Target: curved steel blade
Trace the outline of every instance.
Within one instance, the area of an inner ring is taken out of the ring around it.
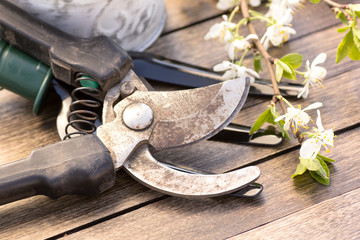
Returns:
[[[185,197],[213,197],[235,192],[245,187],[255,181],[260,175],[260,171],[258,167],[254,166],[244,168],[231,172],[220,174],[194,174],[178,171],[158,162],[150,153],[146,144],[139,147],[124,164],[125,170],[138,181],[152,189],[169,195]]]
[[[188,144],[211,137],[228,124],[239,111],[245,101],[249,88],[250,83],[249,79],[234,79],[218,84],[202,88],[178,91],[164,92],[134,91],[136,92],[117,103],[114,108],[116,118],[98,128],[97,134],[104,143],[112,152],[115,162],[116,168],[121,167],[126,160],[139,144],[147,142],[158,149],[175,147]],[[142,131],[129,129],[123,121],[123,113],[126,108],[135,103],[141,103],[145,104],[153,110],[153,119],[151,125]]]
[[[240,78],[239,79],[229,80],[222,83],[206,87],[188,90],[172,92],[167,92],[159,94],[151,100],[156,104],[158,116],[154,129],[148,142],[154,147],[158,149],[180,146],[196,142],[200,140],[209,138],[213,136],[225,127],[237,115],[244,103],[247,97],[250,85],[250,79]]]

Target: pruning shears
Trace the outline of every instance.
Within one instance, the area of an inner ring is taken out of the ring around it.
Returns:
[[[7,77],[2,86],[16,92],[28,93],[30,89],[36,89],[27,96],[35,100],[34,113],[39,111],[47,90],[51,85],[57,91],[62,91],[70,86],[72,90],[73,100],[65,129],[65,137],[69,139],[34,150],[28,158],[0,166],[0,205],[13,201],[40,194],[55,198],[70,194],[96,195],[114,186],[116,170],[123,168],[138,181],[158,191],[171,195],[189,197],[209,197],[232,193],[251,186],[260,175],[259,167],[252,166],[222,174],[213,174],[186,172],[158,162],[150,153],[149,146],[159,149],[179,147],[212,137],[228,124],[240,110],[244,103],[250,88],[250,80],[246,78],[230,80],[200,88],[168,92],[154,92],[144,79],[139,78],[132,69],[132,61],[128,53],[103,36],[90,39],[75,38],[35,18],[6,0],[0,2],[0,35],[1,63],[0,71],[4,78],[17,71],[18,77]],[[102,125],[96,127],[97,112],[88,109],[99,108],[103,101]],[[36,85],[33,78],[40,79]],[[24,80],[24,75],[32,80]]]

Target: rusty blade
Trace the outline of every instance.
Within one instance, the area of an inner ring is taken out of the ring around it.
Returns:
[[[235,79],[206,87],[195,89],[167,92],[141,91],[136,91],[116,104],[114,108],[114,114],[105,116],[110,118],[106,120],[104,125],[100,126],[97,131],[98,136],[112,153],[116,168],[121,167],[134,150],[142,144],[147,143],[158,149],[175,147],[184,145],[208,138],[214,135],[227,125],[239,111],[244,103],[249,90],[250,79]],[[152,110],[153,118],[151,124],[144,129],[140,130],[129,128],[125,123],[123,118],[125,109],[134,104],[142,103]]]
[[[174,196],[189,197],[212,197],[219,196],[235,192],[247,186],[255,181],[260,175],[260,171],[258,167],[252,166],[221,174],[193,174],[175,170],[157,161],[150,153],[146,144],[139,147],[124,164],[125,170],[135,179],[148,187],[160,192]]]
[[[152,101],[156,106],[157,117],[153,131],[149,139],[149,143],[154,147],[158,149],[180,146],[195,142],[212,137],[227,125],[236,115],[240,110],[244,103],[248,93],[250,84],[249,79],[242,78],[227,81],[219,84],[201,88],[181,91],[160,93],[152,96]]]

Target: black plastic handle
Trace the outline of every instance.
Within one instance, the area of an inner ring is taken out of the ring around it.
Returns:
[[[71,139],[37,149],[32,152],[28,158],[4,165],[0,166],[0,205],[37,195],[45,195],[54,199],[66,195],[74,194],[83,195],[96,195],[112,187],[115,181],[115,172],[113,163],[109,151],[97,137],[98,136],[92,134]]]
[[[125,50],[122,49],[105,36],[101,36],[89,39],[77,38],[62,31],[34,17],[6,0],[0,0],[0,38],[40,61],[51,66],[54,77],[70,85],[76,86],[74,82],[77,73],[82,73],[87,74],[96,79],[105,92],[121,80],[126,74],[132,66],[131,59]]]

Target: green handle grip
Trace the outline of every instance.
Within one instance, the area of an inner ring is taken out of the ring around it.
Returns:
[[[41,111],[47,94],[46,94],[52,78],[51,68],[26,54],[14,47],[1,40],[0,41],[0,86],[33,101],[34,101],[33,112],[36,116]]]

